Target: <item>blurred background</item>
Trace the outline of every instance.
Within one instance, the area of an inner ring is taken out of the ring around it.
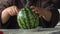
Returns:
[[[60,28],[60,9],[58,9],[59,13],[59,21],[55,28]]]

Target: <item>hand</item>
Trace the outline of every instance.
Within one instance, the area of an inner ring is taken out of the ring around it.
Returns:
[[[12,6],[10,7],[9,7],[3,10],[2,13],[1,17],[2,21],[3,24],[7,22],[11,14],[11,16],[13,16],[17,14],[18,12],[18,10],[16,6]]]
[[[38,7],[32,6],[30,6],[31,10],[35,13],[39,14],[39,10],[40,11]]]
[[[47,12],[49,15],[50,11],[46,9],[33,6],[30,6],[31,10],[35,13],[36,13],[40,16],[46,16]]]
[[[12,16],[16,15],[18,12],[18,8],[16,6],[13,6],[9,7],[2,11]]]
[[[50,10],[45,9],[33,6],[30,7],[33,12],[38,14],[40,18],[42,16],[45,20],[50,21],[51,19],[52,14]]]
[[[44,12],[42,12],[42,9],[38,7],[32,6],[30,6],[31,10],[35,13],[39,15],[40,18],[42,16]]]

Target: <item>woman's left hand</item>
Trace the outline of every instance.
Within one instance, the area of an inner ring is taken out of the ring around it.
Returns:
[[[43,12],[41,8],[34,6],[30,6],[31,10],[35,13],[39,15],[39,17],[43,15],[44,12]]]
[[[52,14],[50,10],[44,9],[39,7],[31,6],[30,7],[33,12],[38,14],[40,18],[42,16],[45,20],[50,21],[51,19]]]
[[[35,13],[39,14],[39,10],[40,11],[38,7],[32,6],[30,6],[31,10]]]

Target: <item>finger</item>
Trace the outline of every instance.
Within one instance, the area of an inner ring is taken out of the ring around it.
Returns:
[[[38,10],[36,9],[33,10],[35,11],[33,12],[38,13]]]
[[[12,15],[17,15],[17,13],[16,9],[12,9],[14,10],[14,14]]]
[[[14,10],[11,10],[10,12],[12,17],[14,14]]]
[[[15,16],[18,12],[18,9],[15,5],[13,8],[14,8]]]
[[[17,15],[18,12],[18,8],[16,6],[15,11]]]
[[[13,7],[11,7],[11,12],[10,10],[11,16],[13,16],[15,15],[15,11]]]
[[[14,11],[12,7],[8,7],[10,8],[7,8],[7,13],[8,11],[9,15],[13,16],[15,12]]]
[[[38,13],[37,9],[36,11],[35,9],[35,13]]]
[[[18,12],[16,7],[11,7],[11,15],[13,16],[17,14]]]
[[[9,9],[8,13],[12,16],[12,13]]]
[[[10,16],[11,14],[9,10],[3,10],[6,11]]]
[[[8,8],[10,9],[10,13],[12,17],[14,12],[12,11],[14,11],[12,7]]]
[[[13,10],[14,8],[16,15],[18,12],[18,8],[15,6],[13,6]]]
[[[33,12],[35,12],[34,8],[32,11]]]
[[[34,9],[36,7],[34,6],[30,6],[31,9]]]

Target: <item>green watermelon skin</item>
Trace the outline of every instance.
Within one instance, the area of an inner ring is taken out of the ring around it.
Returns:
[[[32,29],[37,27],[39,23],[39,20],[38,15],[32,12],[29,6],[25,6],[24,8],[20,10],[17,16],[17,20],[18,24],[21,29]]]

